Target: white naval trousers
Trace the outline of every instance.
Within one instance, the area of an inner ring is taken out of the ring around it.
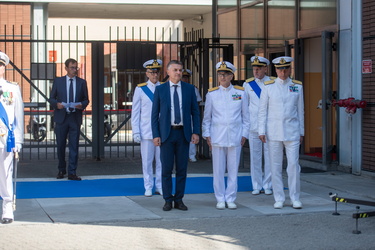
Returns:
[[[256,190],[267,189],[272,189],[271,178],[271,173],[269,156],[268,143],[264,144],[262,142],[259,138],[258,132],[250,132],[249,136],[250,156],[250,168],[252,184],[253,190],[258,189]],[[262,169],[262,156],[264,153],[264,176]]]
[[[299,151],[300,141],[272,141],[268,140],[269,146],[272,177],[272,181],[274,198],[276,202],[284,202],[285,198],[284,187],[282,177],[283,150],[284,146],[285,148],[287,159],[287,170],[288,181],[289,195],[292,202],[300,200],[300,171],[301,169],[299,163]]]
[[[241,146],[233,147],[222,147],[212,146],[213,175],[213,183],[214,191],[217,202],[234,202],[236,199],[238,185],[237,184],[238,171],[241,151]],[[224,178],[226,169],[228,173],[227,176],[227,188],[225,188],[225,180]]]
[[[0,196],[2,197],[3,201],[2,210],[3,208],[2,214],[2,218],[5,218],[14,219],[12,203],[13,199],[13,184],[12,180],[13,176],[13,159],[14,153],[12,152],[6,152],[6,149],[2,148],[0,148]]]
[[[149,139],[142,139],[140,145],[141,145],[142,167],[143,172],[144,186],[145,190],[152,190],[154,185],[153,172],[153,163],[155,157],[155,185],[156,189],[162,189],[161,178],[161,170],[160,151],[160,147],[155,147],[153,143],[153,140]]]

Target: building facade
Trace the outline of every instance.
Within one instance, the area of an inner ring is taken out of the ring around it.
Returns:
[[[290,55],[296,59],[293,65],[293,77],[303,82],[305,91],[305,139],[301,150],[302,160],[322,163],[321,168],[325,170],[337,168],[356,174],[361,174],[362,170],[375,171],[372,150],[375,146],[373,141],[375,130],[372,124],[372,112],[375,95],[371,82],[374,35],[372,17],[372,9],[375,5],[371,0],[212,0],[208,6],[207,1],[188,1],[192,6],[181,5],[182,9],[166,5],[165,1],[158,1],[142,5],[128,5],[129,12],[123,16],[130,19],[140,19],[148,20],[143,23],[137,20],[138,26],[130,25],[124,30],[121,1],[105,1],[95,8],[84,8],[89,1],[83,1],[76,6],[69,2],[55,1],[10,1],[0,3],[0,50],[6,50],[26,75],[30,75],[31,62],[47,63],[57,55],[59,64],[66,55],[62,55],[60,49],[39,47],[36,43],[26,49],[12,51],[6,40],[10,38],[14,39],[52,39],[51,36],[66,41],[83,39],[77,32],[86,21],[87,33],[92,41],[101,39],[92,35],[101,33],[113,40],[119,39],[117,34],[122,34],[120,40],[126,40],[138,33],[135,40],[194,40],[194,30],[202,30],[198,38],[209,38],[211,44],[221,46],[229,44],[233,49],[233,62],[237,68],[236,79],[239,83],[252,76],[250,61],[251,56],[258,55],[271,59],[283,55]],[[332,106],[334,100],[345,99],[351,97],[369,102],[365,109],[358,109],[354,115],[346,113],[345,108]],[[117,46],[106,45],[105,50],[109,64],[106,78],[108,91],[118,79],[113,79],[110,61],[115,60]],[[138,32],[142,26],[149,26],[162,16],[167,20],[179,20],[158,25],[165,28],[163,35]],[[206,83],[210,87],[215,84],[215,72],[212,65],[225,57],[213,47],[210,51],[209,72],[210,80]],[[143,13],[149,5],[158,10],[158,14],[144,14],[136,16],[137,11]],[[24,100],[34,97],[26,83],[23,87]],[[370,72],[361,73],[363,63],[370,63]],[[174,53],[175,48],[159,47],[158,51]],[[48,83],[39,81],[42,90],[48,92]],[[112,21],[111,31],[99,26]],[[19,81],[17,72],[9,71],[15,81]],[[90,62],[91,58],[77,56],[82,63],[86,60]],[[268,75],[275,75],[274,69],[270,66]],[[127,103],[112,97],[112,102]],[[89,28],[91,21],[96,23],[94,29]],[[61,66],[57,66],[57,72],[61,73]],[[132,80],[125,75],[123,81]],[[74,53],[78,50],[71,43]],[[138,82],[140,78],[135,78],[133,82]],[[71,35],[62,37],[62,33]],[[204,6],[197,3],[206,2]],[[87,70],[81,73],[87,75]],[[47,32],[42,29],[45,25]],[[84,75],[91,81],[90,76]],[[61,30],[72,29],[67,32]],[[21,57],[16,53],[23,53]],[[81,15],[78,19],[77,12]]]
[[[243,1],[217,0],[217,25],[216,36],[220,37],[220,41],[234,44],[234,62],[238,70],[237,78],[244,79],[251,77],[250,57],[254,55],[264,56],[270,59],[283,55],[289,55],[295,58],[293,66],[293,78],[303,81],[305,93],[305,139],[301,150],[303,159],[314,160],[319,159],[323,163],[322,167],[326,170],[337,167],[355,174],[360,174],[362,170],[375,171],[375,165],[372,159],[373,140],[372,119],[372,99],[371,74],[362,74],[362,59],[371,60],[372,29],[371,14],[372,1],[330,0],[299,0]],[[351,97],[360,100],[364,99],[370,104],[364,109],[357,109],[355,114],[348,114],[343,107],[333,106],[334,100],[345,99]],[[270,68],[268,74],[275,75],[274,69]],[[363,23],[363,38],[362,42],[362,21]],[[364,49],[362,58],[362,45]]]

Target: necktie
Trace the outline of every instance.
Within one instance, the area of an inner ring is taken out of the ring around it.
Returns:
[[[75,102],[74,101],[74,97],[73,86],[73,79],[69,79],[70,83],[69,90],[69,103]],[[69,108],[70,113],[71,112],[75,110],[73,108]]]
[[[180,107],[178,93],[177,94],[177,89],[178,85],[173,85],[175,88],[174,95],[173,100],[174,98],[174,111],[175,119],[174,123],[177,124],[179,124],[181,121]]]

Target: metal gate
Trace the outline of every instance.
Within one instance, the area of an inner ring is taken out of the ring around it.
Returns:
[[[180,30],[161,29],[161,39],[151,39],[147,27],[147,39],[142,39],[134,36],[134,29],[131,37],[126,37],[127,31],[121,36],[118,28],[115,40],[110,36],[108,40],[98,41],[91,41],[77,38],[86,36],[84,29],[81,34],[77,27],[74,35],[69,27],[69,35],[65,37],[62,30],[52,27],[47,31],[50,37],[46,39],[35,39],[31,32],[36,29],[18,31],[21,35],[16,35],[14,27],[9,28],[5,27],[6,32],[5,39],[0,39],[0,49],[9,55],[12,65],[7,67],[6,79],[20,83],[25,105],[25,140],[21,156],[24,159],[32,160],[57,158],[56,149],[56,140],[54,132],[53,112],[47,101],[54,77],[65,75],[64,62],[67,58],[73,58],[77,60],[80,68],[78,76],[87,80],[90,98],[90,103],[84,113],[80,142],[79,157],[84,158],[123,157],[140,157],[139,144],[134,142],[132,137],[131,120],[132,97],[135,87],[146,80],[142,66],[144,61],[154,58],[163,59],[164,67],[161,73],[161,81],[167,80],[165,65],[174,58],[183,61],[185,67],[193,71],[192,83],[196,85],[203,97],[211,85],[209,69],[211,45],[208,39],[203,39],[203,30],[184,32],[185,41],[180,41]],[[207,155],[203,152],[205,147],[201,142],[199,149],[200,154]],[[224,49],[224,55],[234,53]],[[45,134],[39,131],[45,128]],[[227,47],[233,50],[233,46]],[[201,109],[203,115],[203,105]]]

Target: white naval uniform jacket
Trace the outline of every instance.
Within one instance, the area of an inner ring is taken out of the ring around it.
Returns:
[[[264,82],[270,80],[270,76],[265,76],[261,79],[255,78],[251,78],[246,80],[243,85],[247,94],[248,94],[249,104],[250,125],[250,132],[258,132],[258,114],[260,99],[253,89],[252,88],[249,83],[254,80],[255,80],[256,83],[260,88],[262,92],[264,88]]]
[[[131,117],[132,117],[132,122],[131,120],[133,134],[140,134],[142,139],[153,139],[151,125],[151,120],[152,102],[150,98],[146,94],[141,87],[142,87],[145,83],[137,85],[133,98]],[[153,84],[149,79],[146,83],[151,92],[154,93],[156,86],[160,85],[160,81],[155,84]]]
[[[10,128],[13,129],[16,144],[22,144],[24,140],[24,106],[21,94],[20,88],[17,83],[9,82],[4,79],[0,79],[0,85],[3,92],[0,98],[0,102],[1,102],[7,114]],[[6,148],[6,145],[8,133],[8,129],[2,120],[0,118],[0,148]]]
[[[295,80],[292,81],[289,77],[285,81],[279,78],[275,78],[277,79],[265,82],[265,87],[262,92],[260,100],[258,119],[259,135],[267,135],[268,140],[277,141],[300,141],[300,136],[304,136],[304,104],[302,83]]]
[[[231,147],[240,146],[242,137],[248,138],[249,134],[249,122],[248,99],[247,95],[243,87],[235,86],[231,84],[227,89],[221,86],[210,89],[206,96],[203,123],[202,121],[203,138],[211,137],[211,142],[212,146],[225,147]]]

